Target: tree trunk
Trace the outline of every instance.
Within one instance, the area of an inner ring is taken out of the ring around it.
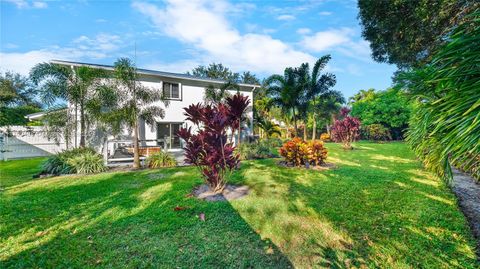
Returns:
[[[75,121],[74,119],[75,126],[74,143],[74,147],[77,148],[78,146],[77,139],[78,141],[78,106],[76,101],[75,103]]]
[[[136,169],[140,168],[139,150],[138,133],[138,120],[136,120],[134,126],[134,134],[133,138],[134,150],[134,155],[133,168]]]
[[[316,115],[314,111],[313,116],[313,125],[312,136],[311,140],[314,141],[316,138]]]
[[[294,129],[295,133],[294,136],[295,138],[298,134],[297,120],[296,119],[295,110],[293,107],[293,113],[294,125]]]
[[[307,139],[307,125],[305,121],[303,131],[303,140],[306,141]]]
[[[86,144],[85,134],[86,124],[85,126],[85,121],[84,106],[82,101],[80,104],[80,147],[83,148],[84,148]]]
[[[237,146],[240,146],[241,132],[241,120],[239,120],[238,129],[238,142]]]

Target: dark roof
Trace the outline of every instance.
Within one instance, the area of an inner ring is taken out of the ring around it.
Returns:
[[[194,76],[187,74],[167,72],[154,70],[145,69],[137,68],[137,72],[144,75],[159,76],[163,77],[194,81],[210,83],[219,84],[223,84],[227,81],[222,80],[207,78],[202,78]],[[113,71],[114,67],[110,65],[96,64],[77,62],[72,61],[56,60],[51,60],[50,63],[72,66],[87,66],[95,68],[99,68]],[[248,84],[238,83],[239,86],[243,88],[257,88],[261,85]]]

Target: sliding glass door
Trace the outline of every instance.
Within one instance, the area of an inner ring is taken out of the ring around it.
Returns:
[[[176,149],[181,148],[180,138],[176,135],[177,131],[181,128],[182,124],[183,123],[157,123],[157,136],[158,144],[165,148],[165,144],[167,149]]]

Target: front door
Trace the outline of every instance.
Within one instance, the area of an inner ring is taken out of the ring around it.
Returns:
[[[165,148],[165,144],[168,149],[174,149],[179,148],[181,147],[180,138],[176,135],[177,131],[181,128],[182,123],[157,123],[157,136],[158,144],[163,147]]]

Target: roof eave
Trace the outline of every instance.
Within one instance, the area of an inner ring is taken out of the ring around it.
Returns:
[[[177,75],[174,73],[165,72],[145,69],[137,69],[137,73],[145,75],[166,77],[171,78],[183,80],[197,81],[207,83],[215,83],[219,85],[226,83],[226,81],[220,80],[210,79],[206,79],[194,77],[183,76]],[[112,71],[114,70],[113,66],[104,65],[98,64],[94,64],[74,62],[67,61],[61,60],[50,60],[50,63],[69,66],[85,66],[93,68],[100,68],[106,70]],[[242,88],[247,89],[251,88],[251,92],[256,88],[262,87],[260,85],[239,83],[237,84]]]

